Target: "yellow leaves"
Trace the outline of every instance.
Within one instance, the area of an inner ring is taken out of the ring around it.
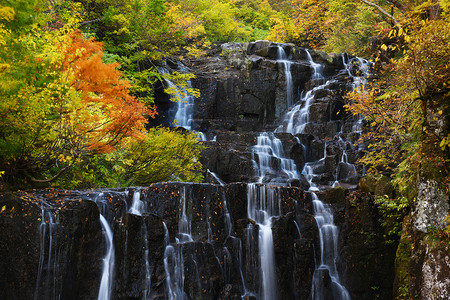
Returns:
[[[14,18],[16,13],[12,7],[2,6],[0,4],[0,46],[5,46],[7,38],[10,33],[10,31],[6,29],[4,24],[1,23],[6,23],[10,22],[15,19]]]
[[[10,64],[6,63],[0,63],[0,73],[4,72],[6,70],[10,67]],[[1,41],[0,43],[1,45]]]
[[[11,7],[5,6],[1,6],[0,4],[0,21],[9,22],[10,22],[15,19],[14,18],[16,14],[15,10]]]
[[[380,48],[385,51],[387,51],[388,47],[384,44],[382,44]]]
[[[81,48],[76,49],[75,56],[80,57],[80,59],[87,50],[86,49],[86,48],[81,47]]]
[[[1,213],[6,210],[6,205],[5,205],[3,206],[2,206],[1,210],[0,208],[0,213]]]
[[[66,162],[70,163],[73,159],[72,157],[68,155],[66,157],[64,154],[60,154],[58,157],[58,160],[62,163],[66,163]]]
[[[448,134],[446,138],[445,136],[441,141],[439,145],[440,148],[444,151],[446,147],[450,147],[450,134]]]

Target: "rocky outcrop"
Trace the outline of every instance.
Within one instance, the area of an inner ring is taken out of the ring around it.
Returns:
[[[394,280],[394,262],[396,255],[396,249],[397,245],[394,243],[387,244],[384,236],[385,232],[373,198],[370,194],[357,191],[350,192],[342,187],[324,192],[323,199],[329,203],[333,203],[336,210],[336,222],[340,228],[340,237],[339,247],[341,251],[340,257],[342,261],[337,265],[342,267],[341,274],[345,275],[343,283],[347,288],[351,295],[352,299],[393,299],[392,292],[392,284]]]

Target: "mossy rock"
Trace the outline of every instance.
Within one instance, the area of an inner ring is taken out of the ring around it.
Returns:
[[[390,178],[389,178],[386,176],[382,176],[377,180],[374,192],[375,194],[375,196],[382,196],[386,195],[390,198],[393,198],[394,196],[394,187],[392,186]]]
[[[359,185],[360,189],[364,192],[370,192],[374,194],[377,183],[377,178],[374,176],[370,175],[366,175],[366,176],[360,179]]]

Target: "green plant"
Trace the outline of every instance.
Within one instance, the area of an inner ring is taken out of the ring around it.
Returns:
[[[396,242],[400,237],[402,229],[403,220],[409,208],[408,200],[404,197],[402,197],[391,199],[386,195],[382,196],[375,197],[375,202],[382,217],[382,224],[385,229],[385,238],[386,244],[390,244]]]

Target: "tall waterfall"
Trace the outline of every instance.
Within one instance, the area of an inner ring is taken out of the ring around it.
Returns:
[[[272,300],[277,299],[277,292],[274,248],[272,232],[272,218],[281,215],[281,203],[279,198],[276,193],[276,188],[263,185],[257,185],[254,183],[249,183],[247,189],[247,207],[249,219],[255,221],[259,232],[258,237],[260,281],[259,299],[268,300]],[[247,230],[248,234],[252,235],[253,229],[253,224],[249,223]]]
[[[98,296],[98,300],[107,300],[111,299],[113,282],[113,277],[115,258],[113,240],[113,234],[110,226],[108,222],[104,216],[102,211],[105,209],[105,203],[104,194],[100,193],[94,200],[97,204],[101,210],[100,215],[100,220],[106,243],[106,253],[103,259],[103,264],[102,273],[99,291]]]

